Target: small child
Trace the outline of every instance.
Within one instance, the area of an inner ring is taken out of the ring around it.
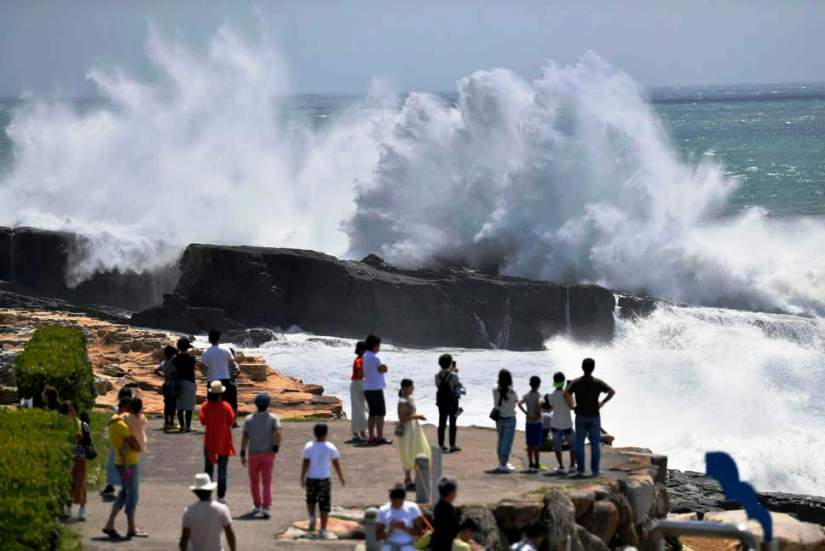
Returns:
[[[565,375],[561,372],[556,372],[554,376],[554,393],[546,394],[544,400],[544,409],[552,411],[551,430],[553,437],[555,454],[559,465],[554,471],[558,474],[565,474],[562,455],[562,439],[568,443],[570,452],[570,473],[575,471],[575,437],[571,414],[573,407],[572,398],[564,391],[566,380]]]
[[[330,463],[334,468],[342,486],[346,485],[339,461],[340,455],[335,445],[327,441],[328,427],[325,423],[317,423],[313,429],[315,440],[306,443],[303,453],[303,461],[300,479],[301,486],[306,489],[306,501],[309,518],[308,532],[314,532],[316,524],[315,508],[317,503],[321,519],[320,539],[326,539],[327,535],[326,531],[329,514],[331,510],[331,482]]]
[[[127,424],[132,435],[140,446],[141,453],[146,451],[147,440],[146,429],[147,422],[146,418],[142,413],[142,400],[138,397],[134,397],[131,402],[131,408],[130,413],[124,415],[124,419]],[[128,444],[124,444],[123,448],[119,452],[124,459],[129,448]]]
[[[540,470],[540,451],[543,434],[541,395],[539,391],[541,381],[538,376],[532,376],[529,381],[531,389],[518,403],[518,407],[526,414],[526,438],[529,467],[529,472],[536,472]]]

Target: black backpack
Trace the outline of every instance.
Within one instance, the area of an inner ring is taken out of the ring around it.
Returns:
[[[457,402],[456,395],[450,384],[451,372],[447,372],[446,378],[443,373],[439,373],[439,382],[436,397],[436,406],[444,408],[451,408],[455,407]]]

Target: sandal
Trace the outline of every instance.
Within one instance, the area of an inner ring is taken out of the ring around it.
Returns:
[[[105,534],[111,539],[114,540],[119,540],[123,539],[121,535],[114,529],[107,529],[105,528],[101,530]]]

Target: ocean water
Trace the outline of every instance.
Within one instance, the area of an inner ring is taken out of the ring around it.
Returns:
[[[476,265],[497,265],[503,273],[553,281],[599,283],[617,291],[651,294],[686,306],[668,306],[639,322],[621,322],[612,345],[596,348],[557,337],[541,352],[456,350],[468,391],[462,423],[485,424],[497,370],[513,369],[521,392],[532,373],[549,380],[556,369],[575,376],[582,357],[595,356],[600,374],[619,391],[605,413],[605,424],[621,444],[640,444],[670,455],[673,467],[702,469],[703,452],[716,448],[732,452],[757,488],[822,494],[825,482],[825,422],[820,404],[825,385],[825,84],[647,89],[591,52],[566,67],[549,61],[542,75],[531,80],[506,69],[479,69],[442,94],[415,92],[399,95],[376,83],[365,96],[291,96],[281,57],[269,46],[220,28],[207,48],[196,50],[153,33],[147,38],[146,53],[158,74],[150,81],[131,76],[127,69],[88,72],[99,99],[72,101],[37,98],[0,100],[0,223],[77,230],[95,238],[96,248],[67,273],[73,283],[102,268],[148,269],[173,259],[191,241],[310,248],[355,259],[374,252],[399,265],[416,266],[451,257]],[[320,383],[346,402],[352,342],[295,332],[260,350],[277,370]],[[421,406],[432,417],[432,376],[439,351],[388,347],[384,355],[395,387],[403,375],[417,379]]]

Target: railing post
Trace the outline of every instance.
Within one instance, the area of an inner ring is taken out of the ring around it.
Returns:
[[[430,505],[434,507],[439,498],[438,491],[438,484],[442,477],[442,452],[440,447],[436,446],[431,446],[431,465],[430,488]]]
[[[417,471],[416,482],[416,502],[423,504],[430,502],[431,494],[431,484],[430,459],[423,453],[416,456],[416,467]]]
[[[376,534],[377,529],[376,522],[378,513],[378,509],[371,507],[366,510],[364,514],[365,547],[367,551],[380,551],[380,546]]]

